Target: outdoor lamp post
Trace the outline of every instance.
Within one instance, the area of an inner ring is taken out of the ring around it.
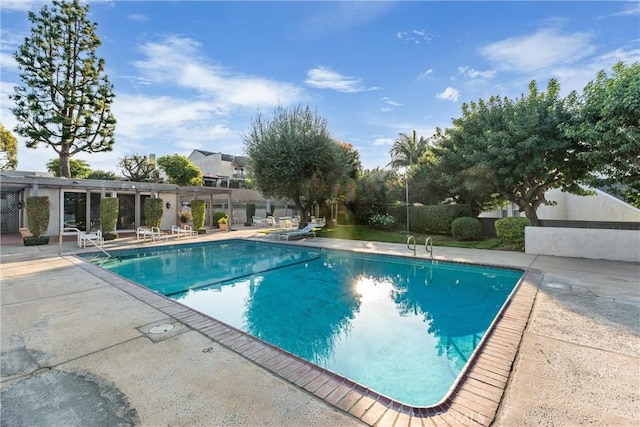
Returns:
[[[406,206],[406,232],[407,238],[409,235],[409,197],[408,180],[408,176],[409,175],[405,174],[405,186]]]

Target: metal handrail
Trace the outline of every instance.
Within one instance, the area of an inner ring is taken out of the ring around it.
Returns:
[[[407,247],[410,251],[411,249],[410,244],[413,239],[413,248],[414,256],[417,256],[416,251],[416,241],[415,236],[412,235],[407,238]]]
[[[430,253],[431,258],[433,258],[433,241],[431,236],[428,236],[425,241],[425,248],[428,253]]]
[[[110,254],[91,239],[82,231],[77,228],[69,227],[63,227],[60,232],[59,237],[59,250],[58,255],[61,255],[62,251],[62,233],[65,232],[70,231],[74,231],[79,234],[79,235],[84,237],[89,241],[98,249],[102,252],[108,257],[111,258],[112,256]]]

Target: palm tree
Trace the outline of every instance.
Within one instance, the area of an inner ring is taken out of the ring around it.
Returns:
[[[396,170],[402,167],[410,167],[417,164],[420,157],[427,150],[427,141],[424,137],[417,138],[416,131],[414,130],[411,137],[404,133],[399,133],[399,138],[394,143],[390,151],[391,160],[388,165],[393,169]]]

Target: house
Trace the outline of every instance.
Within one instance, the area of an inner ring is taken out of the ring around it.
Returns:
[[[227,187],[244,188],[244,181],[247,176],[247,168],[248,158],[243,156],[237,156],[200,150],[193,150],[188,159],[202,171],[204,180],[204,185],[208,187]]]
[[[51,208],[49,225],[46,235],[65,234],[64,228],[73,228],[83,231],[90,231],[99,227],[99,205],[102,198],[111,197],[119,199],[119,211],[116,228],[120,232],[133,232],[138,227],[145,225],[144,202],[147,198],[162,198],[165,209],[161,225],[161,229],[168,229],[177,222],[177,215],[182,206],[195,199],[204,200],[207,207],[205,215],[205,227],[212,227],[214,206],[224,206],[233,221],[233,206],[230,188],[196,187],[184,187],[171,184],[142,182],[59,178],[42,173],[13,171],[1,171],[0,176],[0,191],[1,233],[17,233],[21,227],[28,227],[26,215],[25,203],[28,196],[48,196]]]

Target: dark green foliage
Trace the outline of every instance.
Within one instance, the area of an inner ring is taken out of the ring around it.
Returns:
[[[256,205],[252,203],[248,203],[245,208],[246,216],[246,221],[245,225],[249,225],[248,226],[252,225],[252,220],[253,216],[255,216],[256,209]]]
[[[26,204],[28,227],[33,237],[40,237],[47,231],[49,223],[50,213],[50,202],[48,197],[44,196],[29,196],[26,200]]]
[[[502,241],[510,243],[519,244],[524,243],[525,237],[525,227],[530,226],[531,225],[528,219],[523,217],[511,217],[507,218],[503,218],[495,222],[496,234]]]
[[[429,206],[409,206],[409,230],[420,233],[428,232],[435,233],[444,233],[449,234],[451,231],[451,224],[456,218],[472,216],[472,211],[470,207],[465,205],[433,205]],[[401,224],[406,224],[406,206],[396,206],[388,210],[398,221]]]
[[[365,170],[357,181],[354,200],[347,204],[353,215],[357,224],[368,224],[369,218],[373,215],[387,213],[399,200],[403,200],[404,196],[404,185],[399,175],[394,171],[378,168],[370,170]]]
[[[117,220],[119,209],[119,202],[117,198],[101,198],[99,207],[101,224],[101,226],[104,240],[113,240],[106,236],[115,235],[114,239],[117,238],[116,227]]]
[[[147,198],[144,203],[144,210],[146,225],[150,227],[160,227],[162,221],[163,213],[163,209],[164,203],[162,199],[158,198]]]
[[[59,156],[59,176],[70,177],[69,159],[78,152],[94,153],[112,150],[116,120],[110,110],[114,97],[113,88],[104,72],[105,60],[96,56],[96,51],[101,43],[96,34],[97,24],[88,21],[89,5],[80,4],[79,0],[67,1],[55,0],[41,9],[40,14],[28,12],[28,18],[32,25],[30,34],[14,54],[20,73],[20,77],[25,86],[16,86],[11,97],[16,103],[12,110],[17,120],[15,131],[26,139],[27,148],[36,148],[41,142],[51,147]]]
[[[86,178],[88,179],[101,180],[120,180],[120,179],[114,172],[101,170],[92,170]]]
[[[452,222],[451,229],[451,234],[455,239],[464,241],[467,240],[480,240],[482,237],[482,224],[478,219],[470,217],[461,217],[456,219]]]
[[[371,228],[383,230],[390,230],[396,227],[397,221],[393,215],[389,214],[374,214],[369,219],[369,225]]]
[[[222,218],[228,218],[227,214],[225,212],[217,211],[213,213],[213,222],[214,226],[218,226],[219,225],[218,221]]]
[[[202,200],[191,200],[191,210],[193,218],[193,229],[199,232],[204,229],[205,213],[205,202]]]
[[[69,159],[69,177],[74,178],[78,178],[82,179],[87,178],[91,174],[91,170],[89,165],[86,161],[79,159]],[[56,158],[50,160],[46,165],[48,171],[52,173],[54,176],[59,177],[61,176],[60,171],[60,158]]]
[[[112,232],[104,232],[103,234],[103,238],[105,241],[109,241],[114,240],[118,238],[118,233],[114,231],[110,231]]]
[[[47,245],[49,242],[49,236],[26,236],[28,237],[23,237],[23,241],[25,247],[26,246]]]

